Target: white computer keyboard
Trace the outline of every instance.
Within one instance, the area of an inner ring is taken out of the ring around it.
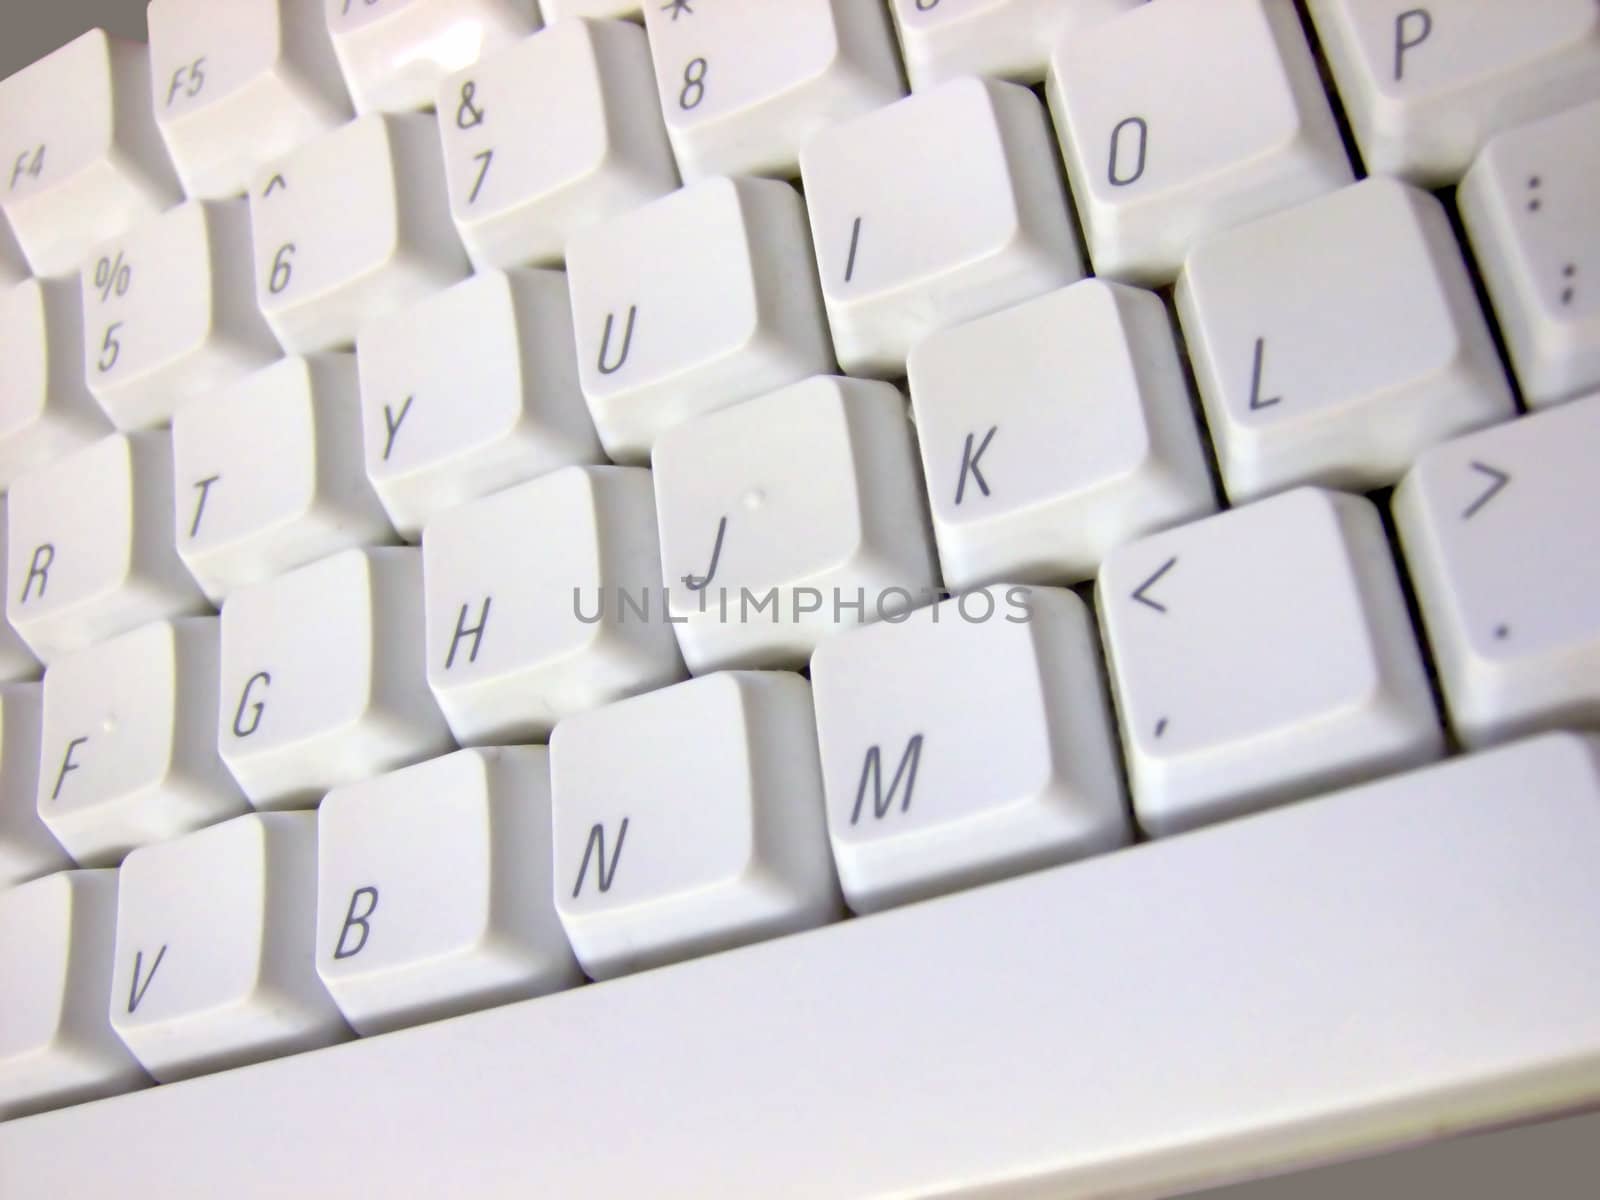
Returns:
[[[0,1195],[1156,1196],[1600,1104],[1600,11],[1591,0],[646,0],[150,0],[148,47],[88,32],[0,85]]]

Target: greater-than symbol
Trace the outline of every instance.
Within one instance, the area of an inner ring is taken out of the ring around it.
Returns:
[[[280,173],[275,173],[268,181],[261,194],[263,198],[267,197],[277,188],[286,188],[287,184],[284,176]]]
[[[1509,483],[1511,478],[1509,474],[1481,462],[1473,461],[1469,466],[1474,470],[1489,477],[1491,481],[1490,485],[1470,504],[1461,513],[1461,520],[1469,520],[1475,515]]]
[[[1132,599],[1162,613],[1166,613],[1167,609],[1165,605],[1149,597],[1146,592],[1176,565],[1177,559],[1174,555],[1164,563],[1132,592]]]

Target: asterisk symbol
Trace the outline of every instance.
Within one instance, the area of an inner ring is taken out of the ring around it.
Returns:
[[[661,6],[662,11],[670,11],[674,22],[678,19],[679,14],[694,15],[691,5],[691,0],[669,0]]]

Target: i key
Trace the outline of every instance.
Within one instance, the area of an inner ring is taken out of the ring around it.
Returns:
[[[86,385],[83,344],[83,303],[76,279],[30,279],[9,288],[0,288],[0,360],[7,368],[0,372],[0,488],[9,487],[21,473],[92,443],[112,430]]]
[[[1093,23],[1115,15],[1142,2],[1136,0],[890,0],[912,90],[925,91],[960,75],[996,77],[1027,84],[1037,84],[1045,78],[1048,56],[1060,41]]]

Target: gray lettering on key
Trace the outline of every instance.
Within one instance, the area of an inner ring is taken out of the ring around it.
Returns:
[[[712,550],[710,562],[705,575],[697,576],[692,573],[683,576],[682,581],[687,589],[693,591],[703,590],[715,575],[719,561],[727,524],[727,518],[724,514],[719,521]]]
[[[1469,465],[1471,469],[1490,478],[1490,485],[1461,512],[1461,520],[1470,520],[1512,480],[1508,473],[1478,461],[1472,461]]]
[[[998,424],[990,427],[974,451],[975,433],[968,433],[965,440],[961,466],[955,498],[955,503],[958,507],[963,501],[968,477],[970,475],[984,497],[990,496],[990,489],[979,467],[979,461],[989,446],[998,429]]]
[[[630,818],[624,817],[620,824],[609,866],[606,861],[604,824],[596,821],[589,833],[579,871],[572,892],[572,898],[576,899],[581,892],[592,855],[598,856],[597,876],[599,892],[606,893],[613,884]]]
[[[469,607],[467,603],[462,604],[447,656],[445,670],[453,668],[458,646],[464,638],[471,636],[471,648],[467,655],[467,660],[470,664],[475,662],[491,606],[492,596],[485,596],[480,607],[476,625],[470,627],[465,624],[468,617]]]
[[[1278,404],[1281,400],[1282,396],[1274,396],[1265,398],[1261,397],[1261,386],[1264,352],[1264,337],[1255,338],[1250,400],[1249,406],[1252,411]]]
[[[1108,182],[1113,186],[1121,187],[1130,185],[1142,177],[1145,169],[1148,137],[1148,124],[1141,116],[1129,116],[1118,122],[1111,134],[1108,164]],[[1131,171],[1118,171],[1123,161],[1122,143],[1125,130],[1137,130],[1137,147]]]
[[[1431,35],[1433,25],[1431,15],[1427,9],[1418,7],[1404,11],[1397,15],[1395,22],[1393,77],[1396,82],[1402,81],[1404,73],[1404,58],[1407,52],[1422,44]]]
[[[613,362],[607,363],[608,352],[614,321],[614,312],[608,312],[606,316],[602,341],[597,361],[597,368],[602,375],[609,375],[620,369],[627,359],[635,326],[638,305],[630,305],[628,312],[621,348]]]
[[[844,281],[849,283],[853,276],[853,271],[856,259],[862,222],[862,216],[856,216],[853,222],[852,231],[848,253]]]
[[[1146,594],[1150,588],[1168,573],[1178,560],[1174,555],[1165,562],[1132,592],[1132,599],[1153,609],[1164,614],[1168,611],[1166,606],[1158,601],[1153,599]]]
[[[128,1014],[135,1013],[164,957],[168,945],[163,944],[153,961],[149,975],[143,977],[142,986],[141,982],[143,950],[136,951],[136,956],[127,1009]]]
[[[71,738],[67,746],[51,796],[52,801],[58,800],[65,777],[69,771],[79,769],[79,764],[73,761],[73,752],[79,746],[87,743],[89,739],[87,735]]]
[[[369,919],[377,907],[379,896],[378,888],[369,885],[356,888],[351,896],[346,917],[339,934],[333,956],[337,960],[354,956],[364,948],[370,933]],[[359,927],[359,938],[352,947],[346,947],[346,940],[354,927]],[[368,901],[366,907],[358,916],[356,910],[358,902],[364,898]]]
[[[192,485],[199,490],[199,494],[189,532],[191,538],[196,537],[211,486],[220,480],[220,475],[213,475],[197,481]]]
[[[414,399],[414,395],[408,395],[398,414],[393,413],[389,405],[384,405],[384,418],[386,429],[386,439],[383,457],[383,461],[389,461],[397,432],[412,406]]]
[[[49,568],[53,562],[55,551],[53,543],[45,542],[35,547],[19,602],[26,603],[30,597],[32,585],[35,578],[39,579],[39,588],[38,595],[43,598],[47,588]]]
[[[252,690],[258,681],[265,687],[270,687],[271,677],[267,671],[260,671],[251,676],[243,689],[232,727],[234,735],[241,738],[249,736],[254,733],[260,724],[264,710],[264,701],[251,702]],[[245,728],[245,714],[247,707],[251,710],[250,724]]]
[[[904,781],[904,789],[900,809],[903,814],[909,810],[925,735],[917,733],[908,740],[886,794],[882,787],[881,751],[879,745],[873,744],[867,751],[850,820],[851,825],[857,824],[860,818],[869,780],[872,785],[872,809],[874,818],[882,820],[892,808],[896,794]]]

